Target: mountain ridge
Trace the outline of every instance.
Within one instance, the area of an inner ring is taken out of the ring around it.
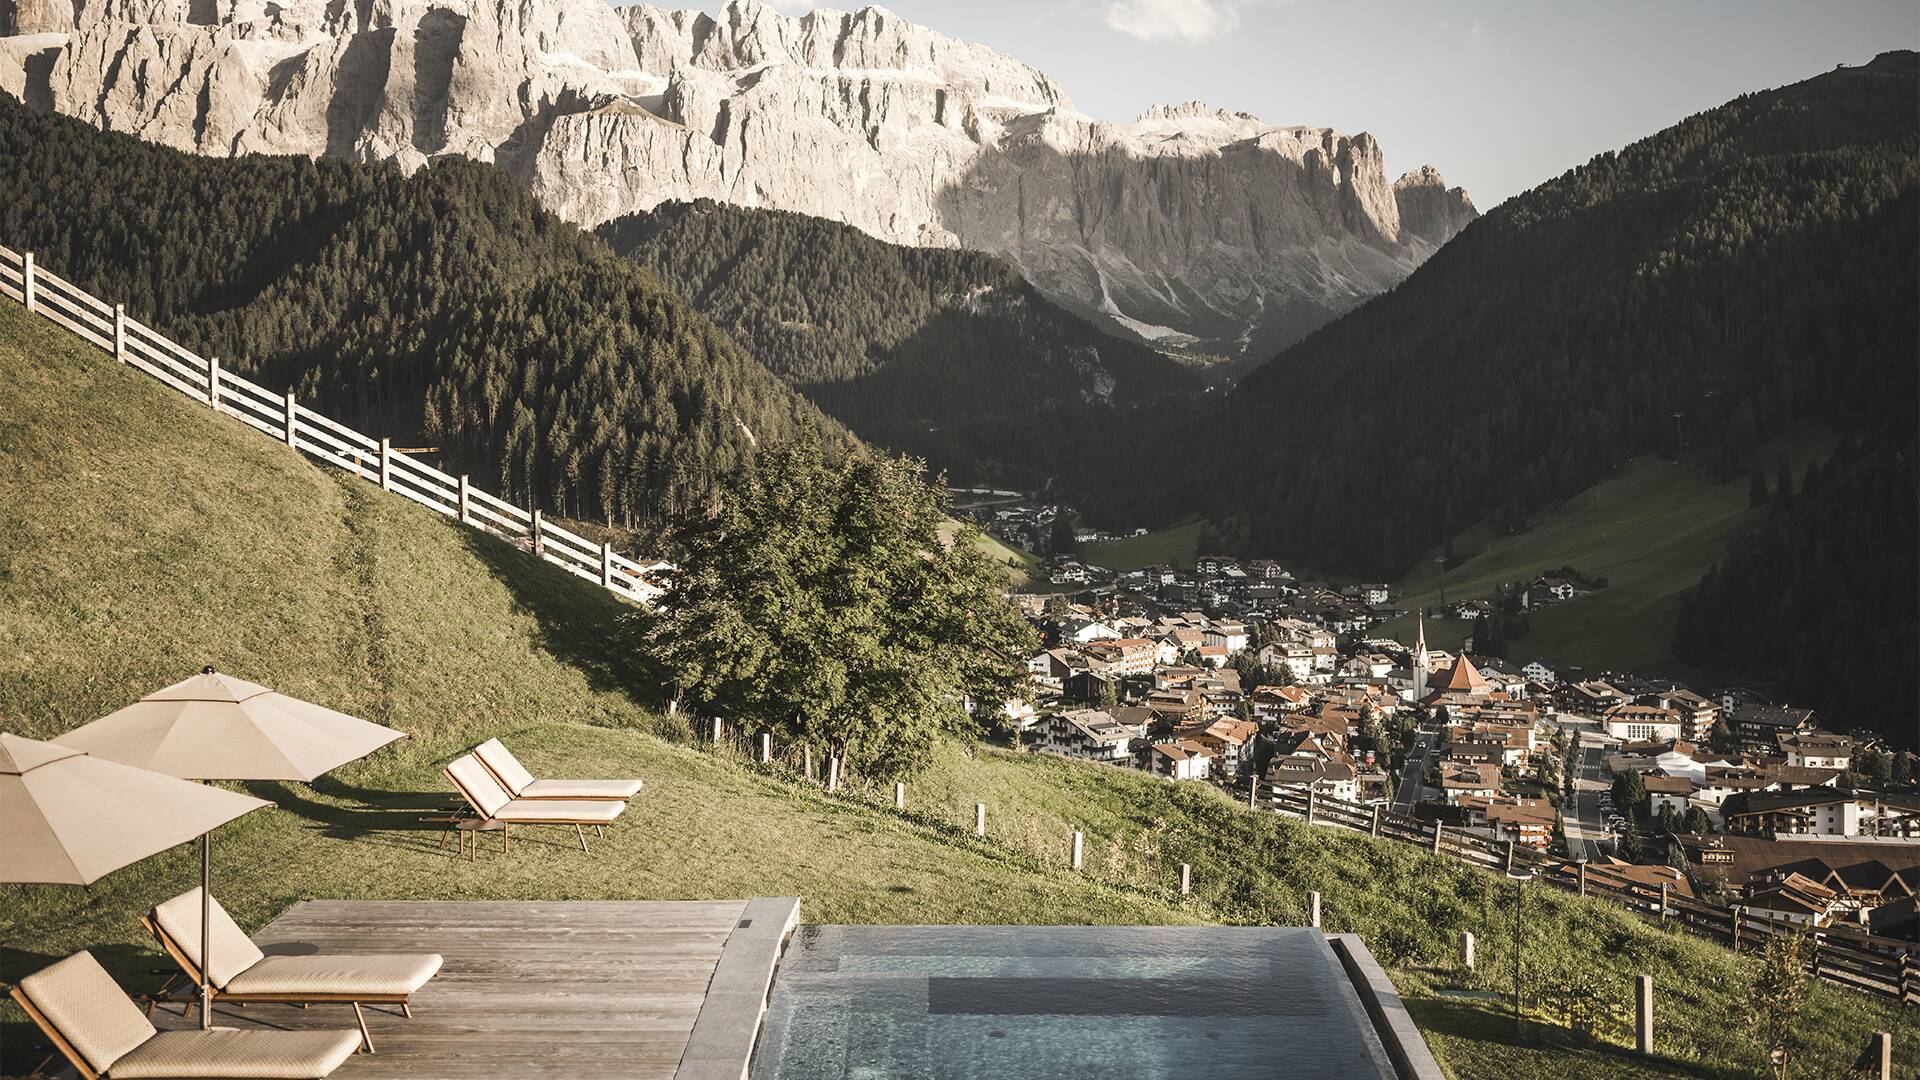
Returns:
[[[1263,356],[1402,279],[1475,213],[1464,191],[1410,193],[1411,229],[1372,135],[1276,124],[1193,104],[1159,107],[1125,124],[1084,116],[1050,76],[1009,56],[903,20],[882,8],[788,16],[753,0],[732,3],[717,15],[638,5],[617,11],[595,0],[370,0],[362,5],[226,0],[212,8],[187,0],[22,1],[0,49],[0,89],[37,107],[202,154],[284,153],[397,163],[408,170],[450,153],[500,164],[562,216],[588,227],[665,202],[706,198],[839,220],[895,244],[973,248],[1006,258],[1053,301],[1161,348],[1226,358]]]

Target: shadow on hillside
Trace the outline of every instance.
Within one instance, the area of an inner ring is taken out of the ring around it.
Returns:
[[[420,792],[394,791],[353,786],[324,775],[313,782],[310,790],[340,802],[321,801],[308,796],[303,785],[281,782],[255,782],[244,785],[251,795],[274,802],[279,810],[296,814],[319,827],[322,834],[332,839],[357,840],[413,832],[443,832],[445,818],[453,796],[451,792]],[[400,840],[388,841],[405,846]]]
[[[1749,1077],[1750,1072],[1657,1054],[1650,1062],[1626,1046],[1602,1041],[1572,1029],[1527,1020],[1520,1038],[1515,1037],[1512,1018],[1503,1005],[1494,1006],[1470,1001],[1421,997],[1407,999],[1407,1006],[1420,1030],[1425,1034],[1483,1043],[1500,1043],[1559,1054],[1576,1055],[1594,1065],[1624,1073],[1651,1067],[1676,1074],[1731,1080]]]
[[[557,659],[583,672],[595,689],[620,692],[648,708],[664,708],[663,679],[641,658],[638,646],[639,630],[629,617],[640,610],[621,601],[598,586],[531,558],[527,550],[471,528],[458,530],[467,548],[512,592],[517,610],[533,616],[540,629],[539,646]]]

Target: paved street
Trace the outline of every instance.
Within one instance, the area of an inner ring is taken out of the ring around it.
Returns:
[[[1419,731],[1405,761],[1401,783],[1391,808],[1398,812],[1411,814],[1422,797],[1424,790],[1423,778],[1428,764],[1428,758],[1437,740],[1437,734]]]
[[[1576,861],[1597,861],[1601,856],[1600,842],[1606,835],[1600,805],[1601,795],[1609,790],[1603,760],[1606,750],[1605,745],[1582,734],[1575,754],[1571,790],[1573,814],[1562,816],[1570,857]]]

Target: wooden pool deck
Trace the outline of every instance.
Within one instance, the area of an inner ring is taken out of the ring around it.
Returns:
[[[303,901],[254,937],[268,954],[328,952],[439,952],[445,960],[441,973],[413,998],[413,1019],[402,1018],[398,1007],[367,1006],[366,1013],[376,1053],[356,1055],[333,1075],[340,1080],[417,1080],[658,1078],[743,1076],[774,964],[797,918],[797,900],[763,899],[750,901],[414,902]],[[352,1028],[355,1020],[349,1006],[215,1005],[215,1024],[244,1028]],[[187,1025],[174,1009],[163,1007],[153,1019],[162,1028]]]

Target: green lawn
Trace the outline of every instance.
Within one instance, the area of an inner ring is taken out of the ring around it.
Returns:
[[[1650,927],[1601,902],[1540,893],[1521,946],[1530,985],[1551,985],[1571,962],[1592,965],[1622,1007],[1632,973],[1651,972],[1661,988],[1663,1061],[1649,1065],[1551,1028],[1517,1040],[1494,1006],[1436,997],[1449,984],[1499,990],[1513,954],[1503,880],[1416,850],[1251,813],[1212,790],[1089,765],[957,743],[939,746],[931,769],[910,781],[908,813],[893,812],[884,786],[859,780],[845,797],[698,742],[654,710],[654,687],[627,662],[622,607],[603,592],[395,497],[316,466],[0,304],[0,725],[27,736],[47,737],[97,717],[206,664],[409,731],[413,738],[313,784],[246,784],[278,805],[220,830],[216,837],[216,891],[250,930],[301,898],[703,898],[799,894],[808,922],[1300,922],[1309,888],[1324,893],[1328,928],[1361,932],[1393,973],[1453,1077],[1747,1076],[1755,1061],[1740,1036],[1735,1002],[1751,966],[1710,945]],[[501,735],[540,773],[637,774],[648,784],[626,821],[584,857],[566,833],[531,831],[508,858],[489,851],[475,864],[456,860],[421,816],[446,797],[440,765],[487,735]],[[111,875],[89,888],[0,886],[0,982],[80,947],[92,948],[130,987],[148,988],[161,961],[135,920],[146,907],[194,882],[194,853],[185,847]],[[1812,998],[1805,1076],[1839,1074],[1872,1030],[1894,1029],[1904,1075],[1920,1065],[1920,1022],[1863,997],[1822,988]],[[25,1069],[32,1039],[18,1012],[0,1011],[5,1072]],[[1454,935],[1464,928],[1480,936],[1481,973],[1457,979],[1445,970]],[[1087,832],[1087,871],[1065,868],[1069,829]],[[1193,864],[1197,896],[1181,899],[1172,888],[1177,862]],[[974,801],[991,805],[989,837],[969,835]]]
[[[1090,563],[1118,571],[1128,571],[1152,565],[1166,565],[1190,571],[1195,563],[1203,520],[1197,519],[1141,536],[1124,538],[1104,543],[1085,545],[1081,550],[1081,557]]]
[[[1543,570],[1569,565],[1590,577],[1607,577],[1609,587],[1532,613],[1530,633],[1510,644],[1515,659],[1546,658],[1551,664],[1690,673],[1670,656],[1671,636],[1682,598],[1712,563],[1723,557],[1730,537],[1763,521],[1764,510],[1749,509],[1746,479],[1716,484],[1696,461],[1673,463],[1644,457],[1536,520],[1528,531],[1514,535],[1496,535],[1485,524],[1456,537],[1455,548],[1462,561],[1445,575],[1447,599],[1490,598],[1498,584],[1531,579]],[[1440,597],[1439,567],[1427,558],[1396,586],[1397,601],[1409,609],[1437,607]],[[1831,451],[1832,438],[1811,434],[1763,448],[1762,461],[1787,454],[1799,470],[1808,459]],[[1428,643],[1454,649],[1471,624],[1450,620],[1428,620]],[[1412,641],[1412,617],[1385,623],[1381,633]]]
[[[1041,559],[1031,552],[1011,546],[1000,539],[982,530],[978,534],[976,543],[980,550],[997,564],[1006,567],[1009,581],[1016,589],[1027,587],[1045,580],[1040,574]],[[950,539],[953,527],[957,527],[957,522],[943,530],[942,536]]]

